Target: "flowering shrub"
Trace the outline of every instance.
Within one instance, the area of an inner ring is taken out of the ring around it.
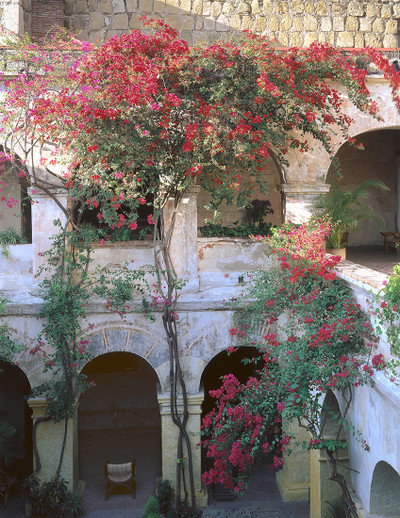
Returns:
[[[290,447],[291,436],[281,437],[279,425],[283,417],[288,421],[296,420],[311,432],[311,440],[303,447],[325,449],[334,468],[332,478],[338,481],[340,476],[335,467],[335,452],[344,447],[343,441],[325,438],[322,414],[321,397],[330,390],[340,390],[350,404],[349,393],[353,388],[370,382],[374,371],[369,363],[370,348],[366,343],[370,330],[370,324],[344,282],[337,277],[333,268],[340,258],[325,256],[324,241],[330,227],[323,223],[314,228],[305,225],[276,230],[271,238],[264,238],[277,258],[276,268],[252,274],[245,297],[253,301],[238,311],[238,322],[234,334],[238,336],[238,342],[257,344],[264,358],[264,364],[257,377],[242,385],[232,376],[225,376],[222,388],[212,393],[216,400],[216,408],[202,421],[205,438],[203,444],[214,463],[213,468],[203,475],[205,483],[220,482],[237,493],[245,491],[250,470],[257,458],[265,452],[275,452],[275,465],[281,464],[280,453]],[[371,365],[379,369],[382,364],[381,358],[375,356]],[[239,338],[239,329],[246,334]],[[369,447],[360,441],[363,448]]]

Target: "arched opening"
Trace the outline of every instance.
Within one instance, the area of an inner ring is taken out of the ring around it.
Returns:
[[[204,370],[202,375],[201,382],[204,388],[204,400],[202,406],[202,420],[213,408],[215,403],[215,399],[209,395],[210,390],[214,390],[220,388],[222,383],[221,379],[224,375],[233,374],[241,383],[245,383],[248,379],[257,375],[257,371],[262,365],[262,360],[256,363],[254,362],[247,363],[245,359],[251,359],[256,358],[260,355],[258,349],[254,347],[239,347],[235,352],[231,353],[223,351],[216,355],[208,364]],[[274,472],[265,466],[261,467],[262,472],[256,472],[254,477],[259,483],[268,484],[271,480],[274,485],[274,480],[275,476]],[[221,486],[212,488],[212,494],[208,495],[218,501],[228,500],[233,498],[230,492]],[[212,466],[212,462],[202,450],[202,472],[209,470]],[[256,484],[252,484],[247,495],[242,498],[251,499],[257,489]]]
[[[395,517],[399,516],[400,502],[400,474],[387,463],[383,461],[379,461],[375,467],[371,484],[370,501],[370,513],[382,517]]]
[[[264,194],[255,181],[254,191],[250,202],[256,202],[254,208],[251,207],[245,210],[238,210],[235,205],[227,206],[224,202],[221,206],[221,217],[219,222],[222,227],[233,227],[235,222],[242,223],[251,223],[258,220],[259,212],[263,202],[268,201],[270,205],[265,208],[267,213],[264,217],[264,222],[274,225],[279,225],[283,223],[282,200],[282,196],[279,188],[282,182],[280,170],[274,157],[271,157],[260,176],[262,182],[270,188],[269,194]],[[202,227],[207,219],[213,218],[213,213],[206,208],[211,199],[210,195],[205,189],[201,188],[198,198],[198,228]],[[270,214],[268,208],[272,211]]]
[[[340,187],[344,190],[353,190],[367,180],[372,179],[382,180],[390,190],[384,191],[377,189],[371,189],[368,198],[364,200],[369,204],[377,218],[382,221],[381,228],[371,219],[365,219],[359,223],[358,227],[349,233],[348,242],[349,246],[363,246],[382,245],[384,241],[380,231],[398,232],[400,228],[400,212],[399,208],[400,198],[399,192],[400,172],[400,129],[380,129],[364,133],[356,136],[356,142],[363,145],[363,149],[359,149],[349,143],[342,145],[337,154],[342,176],[338,181]],[[327,176],[327,184],[335,180],[335,174],[331,166]]]
[[[324,401],[322,409],[322,421],[321,425],[322,433],[325,438],[340,439],[344,439],[344,430],[341,423],[341,414],[338,402],[333,392],[329,390],[326,395]]]
[[[0,361],[0,423],[5,421],[15,429],[15,433],[6,444],[7,456],[5,464],[0,469],[4,469],[8,474],[17,476],[17,482],[15,489],[24,481],[26,477],[32,473],[33,467],[32,440],[32,426],[31,411],[27,403],[27,399],[31,391],[30,384],[25,374],[18,366]],[[1,463],[5,459],[0,459]]]
[[[89,362],[82,371],[94,385],[81,396],[79,402],[78,428],[79,450],[79,478],[87,483],[85,497],[89,510],[144,505],[154,490],[157,477],[161,476],[161,422],[157,398],[157,388],[158,378],[152,367],[142,358],[134,354],[126,352],[115,352],[102,355]],[[107,460],[113,463],[122,463],[129,462],[136,458],[136,471],[137,497],[134,501],[128,493],[115,494],[105,503],[104,465]]]

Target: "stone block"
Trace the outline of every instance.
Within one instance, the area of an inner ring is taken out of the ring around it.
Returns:
[[[90,13],[89,17],[90,23],[90,27],[91,31],[96,31],[104,27],[105,25],[105,21],[104,16],[97,11],[95,11]]]
[[[294,31],[301,32],[303,29],[303,22],[301,17],[292,17],[293,27],[292,25],[292,30]]]
[[[193,13],[199,15],[203,14],[202,13],[203,8],[203,4],[202,0],[193,0]]]
[[[250,13],[250,8],[249,4],[244,2],[240,2],[238,6],[237,11],[240,14],[245,14]]]
[[[179,30],[181,28],[181,24],[180,17],[177,15],[173,14],[169,14],[165,16],[165,22],[170,26],[175,29]]]
[[[232,28],[236,30],[240,30],[241,28],[241,19],[239,15],[238,14],[234,14],[231,19],[231,20],[230,24]]]
[[[166,5],[166,13],[171,14],[175,14],[175,15],[179,14],[180,11],[178,1],[176,0],[172,0],[174,1],[168,1],[168,3]]]
[[[229,31],[229,22],[227,18],[224,14],[222,14],[217,18],[216,25],[216,30],[219,32],[225,32]]]
[[[329,12],[325,1],[319,1],[316,6],[316,12],[319,16],[323,16],[328,14]]]
[[[129,28],[134,29],[141,29],[142,27],[142,23],[139,19],[141,18],[141,15],[137,13],[133,13],[130,18],[129,23]]]
[[[189,31],[194,29],[194,19],[192,16],[188,15],[184,15],[183,17],[182,15],[182,30],[185,31]]]
[[[358,31],[358,18],[356,17],[349,16],[346,20],[346,30],[349,31],[355,32]]]
[[[396,18],[400,18],[400,3],[393,5],[393,17]]]
[[[89,23],[89,21],[88,16],[78,16],[80,17],[75,17],[72,19],[72,23],[71,23],[74,34],[78,31],[84,30],[88,29]]]
[[[380,35],[372,33],[366,33],[365,36],[365,45],[367,46],[378,47],[382,47],[383,43],[382,38]]]
[[[273,11],[273,5],[271,1],[269,0],[263,0],[263,10],[265,14],[271,14]]]
[[[224,2],[223,5],[223,11],[221,11],[225,14],[229,14],[233,12],[235,8],[235,6],[229,2]]]
[[[206,41],[206,37],[203,31],[193,31],[193,37],[194,43],[203,43]]]
[[[258,0],[253,0],[251,4],[251,12],[253,15],[257,15],[261,12],[260,5]]]
[[[97,10],[98,6],[98,4],[97,0],[88,0],[88,9],[89,11],[93,11]]]
[[[283,14],[281,18],[280,27],[280,31],[287,31],[291,28],[293,23],[290,14]]]
[[[368,3],[366,7],[366,16],[369,17],[373,18],[379,14],[377,6],[370,3]],[[400,13],[400,9],[399,7],[399,11]]]
[[[347,10],[348,15],[355,16],[364,16],[364,6],[362,2],[355,0],[351,0],[348,5]]]
[[[381,18],[385,19],[389,19],[393,17],[392,9],[390,5],[382,5],[381,8],[381,12],[380,14]]]
[[[112,0],[112,5],[114,14],[122,13],[126,11],[124,0]]]
[[[242,30],[251,30],[253,22],[252,17],[247,15],[244,15],[242,19]]]
[[[277,35],[277,39],[280,45],[285,47],[289,46],[289,38],[287,33],[283,32],[279,32]]]
[[[361,48],[365,46],[364,39],[364,33],[360,32],[359,32],[355,34],[355,47],[357,48]]]
[[[328,32],[332,30],[332,21],[330,17],[325,17],[321,18],[321,23],[320,25],[321,31],[326,32]]]
[[[81,30],[78,35],[76,35],[78,39],[82,40],[83,41],[91,41],[90,39],[89,32],[84,30]]]
[[[120,13],[115,15],[110,25],[110,28],[116,30],[124,30],[128,29],[128,25],[129,21],[127,13]]]
[[[179,37],[184,40],[190,45],[193,44],[193,35],[191,31],[185,31],[181,32]]]
[[[203,29],[203,19],[200,17],[199,16],[196,20],[195,25],[195,29],[197,30],[199,30]]]
[[[180,5],[181,11],[189,13],[191,10],[191,0],[181,0]]]
[[[288,3],[285,1],[280,1],[277,3],[276,10],[279,13],[284,13],[288,12]]]
[[[343,31],[338,34],[337,41],[337,46],[340,47],[353,47],[354,45],[354,38],[353,33],[347,31]]]
[[[305,12],[310,14],[313,13],[314,13],[314,5],[313,1],[309,0],[307,0],[305,3]]]
[[[336,31],[343,31],[344,29],[344,22],[343,18],[339,17],[334,17],[333,20],[333,30]]]
[[[304,11],[304,2],[301,0],[293,0],[292,4],[291,5],[291,11],[292,11],[296,13],[303,13]]]
[[[105,29],[101,29],[103,30],[94,31],[90,32],[90,41],[94,42],[103,43],[105,40],[106,42],[106,33]],[[107,39],[109,39],[108,33],[107,35]]]
[[[328,32],[330,33],[326,33],[326,42],[330,45],[334,46],[335,44],[335,33],[333,32]]]
[[[213,19],[209,18],[205,18],[204,21],[204,29],[207,31],[215,31],[216,27],[215,21]]]
[[[254,23],[254,28],[253,30],[257,33],[261,34],[262,33],[266,30],[266,18],[261,16],[257,16]]]
[[[343,15],[345,10],[343,6],[339,3],[333,3],[331,7],[331,10],[332,14],[337,15]]]
[[[203,16],[210,16],[211,14],[211,2],[207,1],[204,1],[203,3],[202,12]]]
[[[386,35],[394,35],[398,33],[398,21],[394,19],[392,19],[386,21],[385,31]],[[396,47],[398,46],[396,45],[395,45]]]
[[[75,0],[65,0],[64,3],[64,11],[65,15],[69,16],[73,14],[75,10]]]
[[[306,31],[314,31],[317,29],[318,25],[318,23],[316,17],[310,15],[306,15],[304,18],[304,26]]]
[[[269,20],[269,29],[271,32],[275,32],[279,30],[279,19],[275,16],[271,16]]]
[[[138,1],[136,0],[126,0],[127,11],[130,12],[136,12],[138,9]]]
[[[365,32],[371,32],[372,28],[372,19],[370,18],[361,18],[359,19],[360,27],[360,31]]]
[[[153,0],[139,0],[139,11],[143,13],[149,13],[153,12]]]
[[[108,30],[106,33],[105,39],[107,40],[111,38],[116,35],[120,35],[120,31],[110,29],[112,30]]]
[[[111,12],[112,7],[111,0],[102,0],[101,5],[101,12],[105,14],[110,14]]]
[[[310,32],[305,35],[304,42],[304,46],[308,47],[309,46],[310,46],[312,42],[318,41],[318,33],[316,32]]]
[[[383,20],[381,19],[376,19],[373,23],[372,28],[373,32],[377,34],[380,34],[384,32],[385,25]]]
[[[294,33],[290,33],[290,44],[291,46],[300,47],[304,46],[304,37],[302,33],[298,32],[292,32]]]
[[[219,2],[213,2],[211,8],[211,14],[216,20],[221,13],[222,11],[222,4]]]
[[[383,39],[383,48],[398,48],[397,37],[393,35],[385,35]]]
[[[88,9],[87,0],[77,0],[76,5],[76,10],[77,14],[82,14],[86,13]]]

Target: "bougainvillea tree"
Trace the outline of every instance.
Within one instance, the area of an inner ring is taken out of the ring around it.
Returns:
[[[308,449],[321,449],[327,456],[331,479],[341,485],[348,518],[358,516],[345,479],[338,469],[338,455],[347,445],[343,440],[342,431],[352,426],[346,420],[354,388],[367,383],[372,383],[373,367],[376,358],[371,358],[370,323],[353,298],[349,286],[335,274],[334,266],[340,261],[339,257],[325,256],[324,238],[329,234],[329,228],[324,222],[315,227],[305,225],[278,229],[271,238],[266,239],[277,259],[275,268],[252,274],[245,297],[253,301],[238,312],[237,328],[231,329],[231,334],[238,337],[238,344],[247,343],[257,344],[264,358],[264,364],[256,376],[243,385],[231,375],[224,378],[222,387],[211,394],[217,399],[215,409],[203,419],[204,445],[214,464],[202,477],[206,483],[221,483],[239,494],[245,491],[251,469],[260,456],[272,452],[275,467],[283,463],[281,453],[289,450],[293,437],[281,434],[280,423],[294,421],[309,431],[310,439],[302,445]],[[341,414],[323,405],[323,397],[332,389],[342,393],[344,404]],[[332,438],[328,423],[337,419],[337,425]],[[370,449],[355,429],[361,448]]]
[[[238,42],[191,46],[177,38],[178,33],[161,21],[144,21],[148,34],[137,31],[114,37],[98,48],[69,38],[55,38],[47,45],[40,46],[25,40],[11,42],[10,66],[15,76],[5,81],[6,89],[1,105],[3,142],[2,175],[13,174],[25,177],[34,190],[39,189],[53,197],[65,216],[64,243],[68,250],[67,232],[81,232],[84,213],[91,210],[100,227],[136,232],[141,208],[148,206],[147,220],[155,229],[155,261],[159,279],[158,288],[162,301],[162,316],[170,352],[172,384],[171,405],[172,417],[180,432],[177,457],[182,458],[184,441],[189,452],[189,475],[191,471],[190,441],[186,431],[188,415],[185,384],[178,355],[178,330],[175,309],[179,284],[169,252],[175,217],[167,225],[163,210],[168,199],[174,197],[176,215],[184,190],[196,182],[211,193],[211,207],[218,208],[223,200],[245,208],[256,186],[267,192],[260,173],[272,155],[282,164],[291,147],[305,153],[316,139],[332,155],[331,133],[336,132],[348,140],[351,120],[343,111],[344,99],[335,85],[343,87],[348,97],[360,111],[377,117],[377,107],[371,100],[365,81],[366,72],[357,67],[354,59],[325,44],[314,44],[308,49],[291,49],[284,53],[279,52],[264,38],[248,33]],[[372,50],[368,50],[369,58],[376,62],[391,82],[396,103],[399,76],[386,60]],[[69,194],[69,203],[63,206],[52,188],[60,189]],[[179,499],[184,463],[177,462],[177,495]],[[176,411],[178,393],[183,394],[183,416]],[[194,506],[193,478],[190,474],[190,484]],[[4,202],[13,205],[13,201],[5,197]]]

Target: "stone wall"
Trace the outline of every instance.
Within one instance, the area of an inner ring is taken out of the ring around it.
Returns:
[[[240,31],[247,29],[276,38],[280,46],[307,46],[313,41],[317,40],[341,47],[362,47],[366,45],[389,48],[398,46],[398,18],[400,18],[400,0],[232,0],[228,1],[198,0],[65,0],[64,8],[66,27],[83,39],[103,41],[116,34],[120,34],[131,29],[142,28],[139,18],[143,15],[153,18],[162,18],[170,25],[180,31],[180,36],[190,43],[200,41],[214,41],[218,39],[230,39]]]

